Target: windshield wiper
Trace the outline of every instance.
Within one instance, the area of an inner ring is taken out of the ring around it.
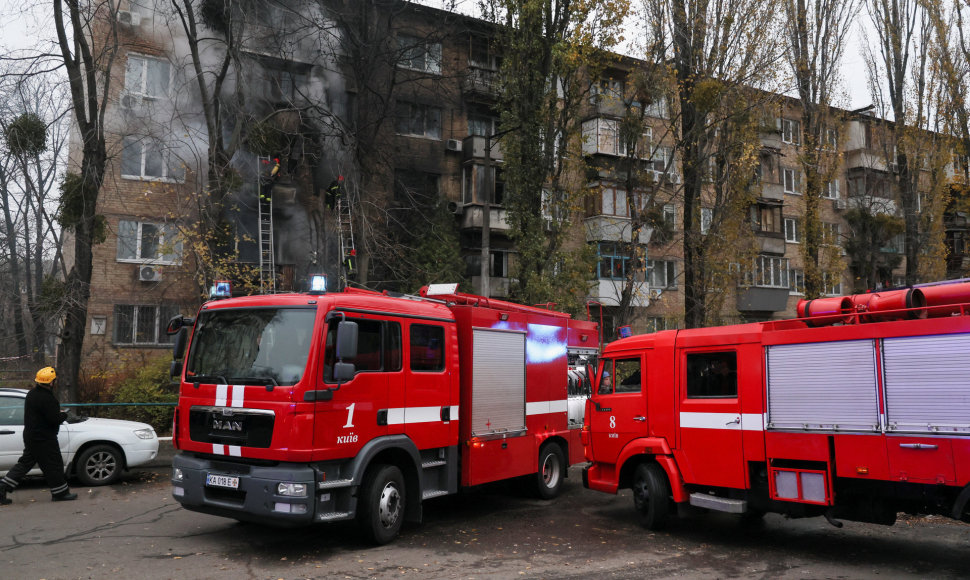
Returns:
[[[252,376],[248,377],[232,377],[232,382],[235,384],[239,384],[264,385],[269,391],[280,384],[271,376]]]
[[[201,383],[222,384],[228,384],[228,380],[224,376],[218,375],[196,375],[188,379],[189,381],[197,385]]]

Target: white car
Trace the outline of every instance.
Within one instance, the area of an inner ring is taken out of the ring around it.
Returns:
[[[154,459],[158,454],[159,441],[153,428],[146,423],[97,418],[87,418],[78,422],[61,424],[58,435],[61,452],[68,474],[74,474],[83,485],[91,486],[106,485],[117,480],[125,469],[144,464]],[[23,389],[0,388],[0,477],[14,466],[23,452],[24,402],[28,391]],[[41,475],[40,468],[31,470],[30,475]]]

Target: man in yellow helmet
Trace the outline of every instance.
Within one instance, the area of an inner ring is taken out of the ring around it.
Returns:
[[[37,371],[34,388],[26,395],[24,411],[24,429],[23,436],[25,449],[17,464],[0,480],[0,505],[8,504],[12,502],[7,497],[7,493],[17,487],[24,476],[32,469],[38,463],[49,486],[54,501],[67,501],[76,499],[77,495],[70,492],[65,475],[65,468],[61,454],[57,436],[60,425],[68,415],[60,410],[60,405],[53,392],[56,374],[52,367],[46,367]]]

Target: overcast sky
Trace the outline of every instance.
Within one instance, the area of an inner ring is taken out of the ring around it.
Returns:
[[[54,40],[50,0],[0,0],[0,53],[7,54],[12,50],[35,48],[46,39],[48,43]],[[869,18],[863,10],[857,17],[849,47],[845,51],[843,62],[843,72],[848,102],[835,104],[850,109],[856,109],[870,104],[872,100],[867,91],[865,66],[860,50],[858,29],[861,23]],[[417,0],[420,3],[438,8],[447,8],[454,4],[461,13],[476,14],[479,0]]]

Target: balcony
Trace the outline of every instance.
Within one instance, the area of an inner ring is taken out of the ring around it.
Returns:
[[[623,286],[626,282],[622,280],[600,279],[593,282],[589,291],[589,298],[606,306],[619,306]],[[632,300],[631,304],[636,307],[646,307],[650,305],[650,290],[647,282],[639,281],[634,281]]]
[[[464,160],[477,159],[484,159],[486,147],[486,137],[475,135],[464,138],[462,142],[462,151]],[[490,159],[495,162],[500,162],[504,160],[502,150],[499,141],[494,139],[490,143]]]
[[[471,204],[467,204],[461,207],[460,229],[482,229],[483,225],[483,213],[484,206],[480,204],[475,203]],[[489,227],[490,231],[504,232],[510,229],[506,219],[507,212],[503,207],[491,205],[489,215]]]
[[[509,296],[509,292],[511,279],[502,277],[491,277],[490,275],[489,280],[490,298],[505,298]],[[482,295],[482,289],[481,276],[472,276],[470,281],[473,294]]]
[[[739,287],[737,293],[737,310],[743,312],[777,312],[786,310],[789,296],[789,288],[757,287]]]
[[[859,148],[845,152],[845,167],[847,171],[856,168],[870,169],[885,172],[889,170],[884,155],[872,149],[863,148]]]
[[[500,89],[499,76],[497,71],[488,69],[473,67],[469,67],[461,80],[461,86],[462,90],[466,95],[484,97],[491,99],[497,98]]]
[[[632,241],[632,219],[624,217],[609,215],[597,215],[584,219],[587,241],[619,241],[628,242]],[[648,244],[654,231],[652,227],[643,225],[639,233],[639,243]]]

